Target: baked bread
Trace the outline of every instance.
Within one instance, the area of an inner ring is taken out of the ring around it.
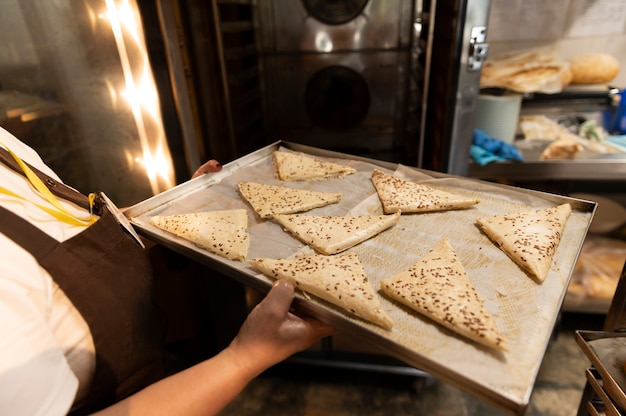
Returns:
[[[613,80],[619,74],[620,68],[620,64],[618,60],[611,55],[604,53],[587,53],[574,56],[569,60],[572,73],[572,84],[598,84],[607,83]]]
[[[395,276],[381,280],[381,288],[386,295],[395,300],[431,319],[456,333],[481,344],[495,349],[506,350],[505,340],[498,329],[489,312],[485,309],[483,300],[475,289],[464,268],[448,240],[444,238],[418,262],[405,271]]]
[[[544,149],[539,158],[541,160],[555,160],[574,159],[577,154],[584,149],[582,145],[579,142],[572,139],[562,138],[552,142]]]
[[[580,152],[584,149],[583,145],[577,140],[576,136],[554,121],[543,115],[527,115],[520,117],[519,125],[525,140],[551,140],[552,142],[548,144],[539,157],[540,160],[572,159]]]
[[[377,294],[371,285],[356,254],[352,253],[337,256],[311,255],[297,256],[291,259],[281,259],[259,258],[250,260],[249,263],[258,270],[267,276],[274,279],[284,279],[290,282],[297,288],[304,292],[320,298],[341,308],[361,318],[374,323],[386,329],[392,328],[393,322],[383,309]]]
[[[531,93],[535,92],[548,93],[558,93],[571,83],[573,76],[568,62],[564,60],[551,48],[544,48],[513,53],[486,60],[481,73],[480,88],[494,87],[503,88],[522,93]]]

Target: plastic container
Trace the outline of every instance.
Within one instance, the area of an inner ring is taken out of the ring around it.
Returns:
[[[510,144],[514,142],[516,132],[519,119],[522,97],[520,94],[492,95],[481,94],[478,99],[475,117],[475,128],[482,130],[491,136]]]

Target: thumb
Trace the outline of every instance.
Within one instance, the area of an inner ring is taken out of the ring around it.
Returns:
[[[293,285],[287,281],[282,279],[276,281],[271,289],[262,302],[264,304],[272,309],[286,313],[288,312],[295,295],[295,291]]]

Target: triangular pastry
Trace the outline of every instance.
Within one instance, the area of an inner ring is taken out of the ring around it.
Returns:
[[[267,276],[276,279],[285,279],[301,290],[342,308],[359,317],[374,323],[389,330],[394,324],[381,306],[379,297],[371,285],[356,254],[349,253],[335,256],[326,256],[317,254],[297,256],[291,259],[280,259],[260,258],[249,260],[250,264]]]
[[[428,185],[420,184],[396,177],[376,169],[375,168],[370,176],[376,190],[385,213],[390,213],[400,211],[403,213],[408,213],[438,211],[467,208],[479,203],[479,199],[467,197],[440,190]]]
[[[339,202],[343,194],[337,193],[319,192],[292,188],[276,185],[263,184],[252,182],[239,182],[238,187],[241,194],[261,218],[269,218],[276,214],[289,214],[306,211],[319,207]]]
[[[418,262],[407,270],[395,276],[381,280],[381,287],[384,293],[391,298],[435,321],[460,335],[486,346],[497,349],[506,350],[505,341],[488,311],[484,307],[484,302],[475,289],[459,259],[447,239],[444,238]]]
[[[540,282],[544,281],[547,276],[551,266],[553,257],[559,244],[567,221],[571,212],[571,206],[566,203],[554,207],[527,212],[520,212],[477,219],[476,223],[492,241],[516,263],[528,273]]]
[[[192,213],[166,216],[154,216],[150,218],[150,223],[155,226],[177,236],[185,239],[210,252],[224,257],[231,260],[243,261],[246,257],[250,243],[250,238],[247,232],[247,214],[245,209],[224,210]]]
[[[398,222],[401,213],[397,213],[390,215],[337,216],[283,215],[275,215],[274,219],[283,226],[283,228],[306,244],[310,246],[320,253],[326,255],[330,255],[338,253],[356,245],[384,231]]]
[[[300,181],[324,179],[338,177],[342,177],[357,172],[352,167],[330,162],[320,160],[303,154],[279,151],[273,152],[273,161],[279,179],[285,181]]]

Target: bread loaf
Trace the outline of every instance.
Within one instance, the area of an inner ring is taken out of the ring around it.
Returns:
[[[572,73],[572,84],[592,84],[607,83],[613,80],[618,74],[620,70],[620,65],[618,60],[614,57],[608,54],[602,53],[588,53],[575,56],[569,60]]]
[[[551,48],[532,50],[509,54],[500,57],[488,59],[483,67],[480,82],[480,88],[499,87],[522,93],[531,93],[535,92],[548,93],[556,93],[560,92],[569,85],[573,76],[569,67],[569,62],[563,59]]]

